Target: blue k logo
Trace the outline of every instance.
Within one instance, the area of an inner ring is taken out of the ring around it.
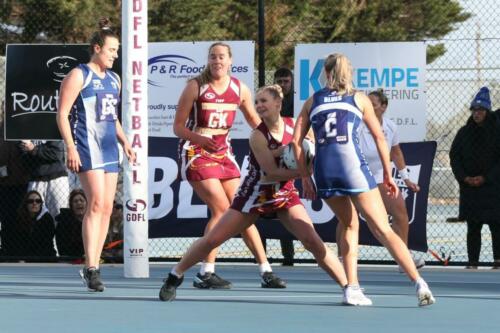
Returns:
[[[320,78],[324,64],[323,58],[317,61],[310,76],[309,77],[310,69],[310,60],[306,59],[302,59],[300,62],[300,100],[306,100],[309,96],[309,86],[310,84],[315,92],[321,89]]]

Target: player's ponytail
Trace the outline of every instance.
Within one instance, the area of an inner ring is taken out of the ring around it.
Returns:
[[[350,94],[354,93],[354,89],[352,81],[352,66],[349,60],[345,55],[339,53],[335,53],[329,55],[325,60],[324,67],[327,78],[327,87],[341,94]]]

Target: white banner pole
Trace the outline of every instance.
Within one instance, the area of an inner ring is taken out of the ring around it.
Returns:
[[[135,278],[149,278],[148,231],[148,111],[147,93],[148,87],[147,80],[148,58],[148,31],[147,0],[122,1],[122,111],[123,129],[137,156],[136,164],[132,165],[125,161],[124,166],[124,184],[123,191],[124,213],[124,276]]]

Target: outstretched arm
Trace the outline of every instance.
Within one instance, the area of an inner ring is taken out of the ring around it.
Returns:
[[[308,132],[310,128],[309,114],[312,103],[312,98],[309,98],[304,104],[295,124],[294,134],[292,143],[294,150],[298,168],[302,180],[303,192],[305,199],[315,199],[316,194],[315,188],[310,175],[310,172],[307,167],[305,158],[304,153],[302,147],[302,143]]]

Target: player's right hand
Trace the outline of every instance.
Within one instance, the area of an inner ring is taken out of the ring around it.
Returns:
[[[316,199],[316,192],[314,184],[310,176],[307,177],[302,177],[302,179],[303,197],[306,199],[312,200]]]
[[[197,141],[198,141],[197,144],[199,145],[205,150],[209,152],[216,152],[221,149],[220,148],[217,144],[216,141],[211,138],[204,136],[200,135]]]
[[[72,146],[67,148],[67,166],[70,171],[74,172],[78,172],[80,167],[82,166],[78,151],[77,152],[76,146]]]

